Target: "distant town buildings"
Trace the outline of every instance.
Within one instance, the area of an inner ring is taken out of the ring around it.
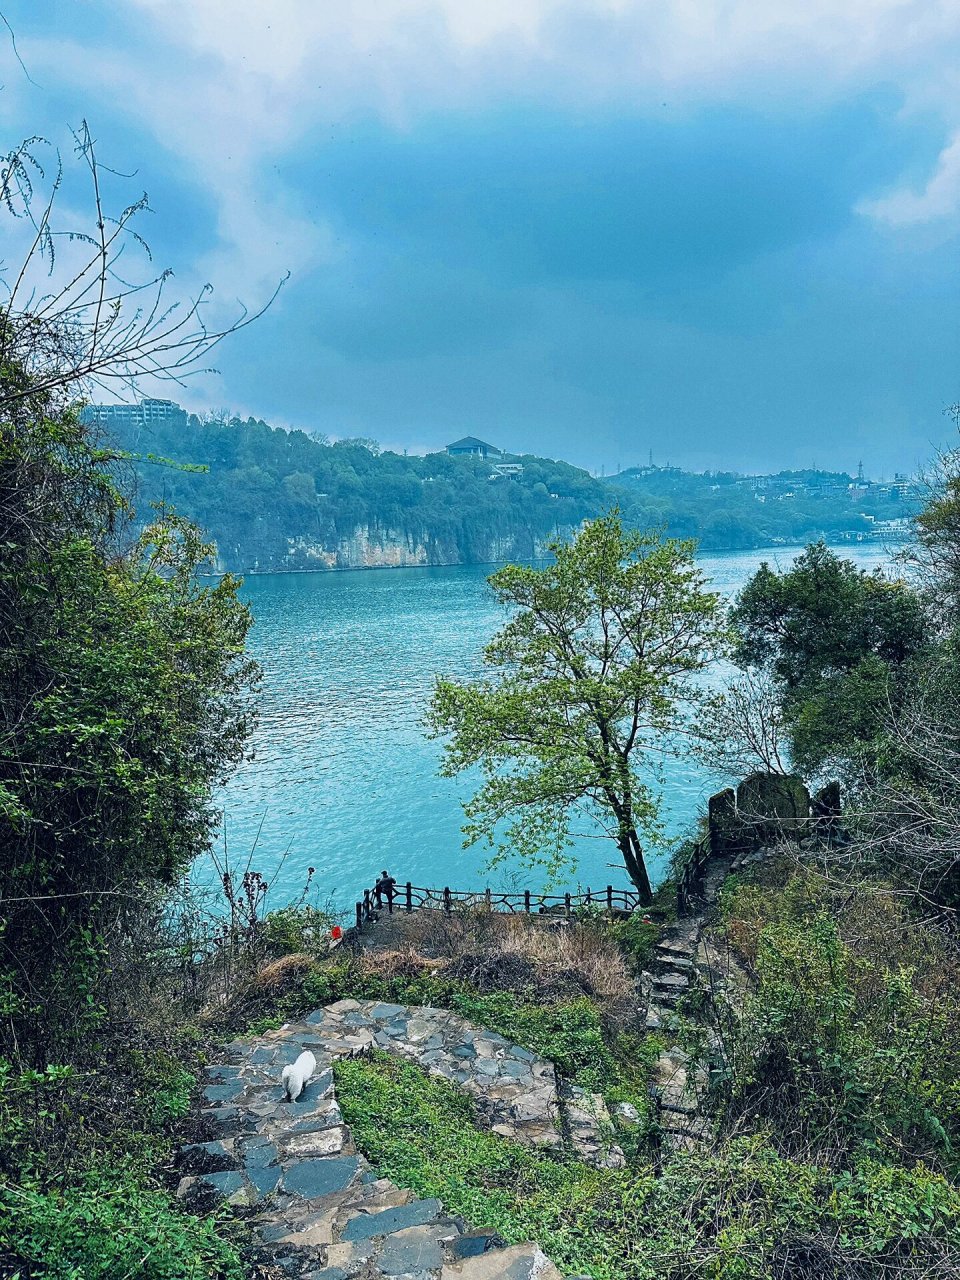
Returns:
[[[475,456],[485,460],[492,458],[503,458],[503,452],[496,447],[473,436],[466,436],[446,446],[446,454],[453,456]]]
[[[159,424],[186,427],[188,415],[186,410],[174,401],[165,399],[148,398],[134,404],[89,405],[83,411],[83,419],[87,422],[96,424],[108,429],[130,430]]]

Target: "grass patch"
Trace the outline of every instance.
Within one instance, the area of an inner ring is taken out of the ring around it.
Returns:
[[[371,1060],[340,1061],[335,1067],[337,1097],[357,1143],[381,1174],[423,1196],[437,1196],[450,1212],[462,1214],[472,1226],[495,1230],[511,1244],[535,1238],[566,1274],[585,1272],[599,1276],[618,1275],[615,1260],[623,1242],[612,1238],[605,1241],[599,1229],[605,1203],[623,1199],[637,1183],[637,1175],[595,1170],[578,1162],[559,1160],[477,1128],[471,1099],[446,1082],[426,1076],[418,1067],[379,1053]]]
[[[211,1280],[242,1280],[247,1273],[234,1246],[217,1233],[218,1221],[185,1213],[166,1190],[147,1184],[138,1169],[99,1166],[87,1172],[80,1181],[61,1190],[40,1186],[0,1187],[0,1274],[25,1280]]]

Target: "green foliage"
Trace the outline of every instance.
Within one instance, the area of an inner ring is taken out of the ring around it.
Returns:
[[[22,1070],[0,1058],[0,1275],[51,1280],[117,1280],[124,1276],[161,1280],[239,1280],[244,1273],[227,1224],[187,1213],[175,1196],[156,1179],[153,1169],[170,1164],[171,1126],[188,1111],[196,1079],[184,1064],[184,1055],[152,1047],[149,1053],[134,1049],[115,1054],[111,1063],[112,1080],[64,1066]]]
[[[94,448],[75,414],[40,395],[11,407],[0,420],[0,709],[3,729],[0,799],[6,817],[0,830],[0,897],[6,902],[2,944],[3,1035],[29,1062],[63,1054],[70,1040],[79,1052],[93,1048],[92,1038],[106,1016],[104,979],[112,950],[154,885],[171,882],[209,842],[213,821],[209,791],[240,756],[249,726],[247,692],[255,671],[243,654],[250,615],[237,599],[234,579],[202,586],[196,577],[211,553],[192,526],[166,512],[125,552],[118,536],[125,508],[110,479],[111,455]]]
[[[658,1179],[643,1165],[612,1171],[555,1158],[478,1129],[469,1100],[446,1082],[432,1079],[410,1064],[375,1054],[374,1060],[341,1061],[335,1068],[338,1099],[359,1146],[381,1174],[423,1196],[435,1196],[474,1225],[499,1232],[509,1243],[535,1238],[564,1273],[589,1275],[599,1280],[687,1280],[694,1275],[720,1280],[766,1280],[771,1275],[848,1276],[890,1272],[919,1279],[960,1250],[960,1196],[943,1178],[922,1167],[895,1170],[867,1158],[840,1172],[780,1156],[760,1137],[739,1138],[710,1153],[680,1156],[667,1163]]]
[[[542,1005],[521,1003],[508,993],[498,992],[481,995],[465,991],[451,998],[452,1007],[470,1021],[493,1030],[552,1061],[562,1075],[591,1090],[602,1092],[618,1079],[615,1059],[605,1043],[596,1005],[587,998]]]
[[[938,456],[929,475],[925,477],[930,489],[928,500],[915,519],[913,545],[906,550],[905,558],[921,571],[923,583],[930,595],[932,607],[939,616],[955,627],[960,617],[960,450],[954,449]],[[960,406],[954,405],[947,411],[960,429]]]
[[[878,890],[863,889],[839,911],[828,891],[811,877],[796,874],[782,892],[743,883],[724,891],[722,909],[732,942],[747,940],[758,985],[746,1000],[733,1058],[733,1081],[727,1116],[774,1124],[788,1150],[826,1152],[842,1160],[863,1153],[906,1165],[919,1157],[957,1175],[960,1140],[960,1007],[954,987],[955,967],[938,936],[916,926]]]
[[[299,903],[269,911],[263,921],[263,942],[271,955],[285,955],[297,953],[315,954],[326,953],[331,927],[337,923],[337,916],[333,912],[318,908],[308,903]]]
[[[489,578],[497,600],[515,612],[483,651],[488,677],[471,682],[437,679],[429,716],[432,735],[447,738],[443,771],[449,776],[479,765],[484,784],[465,808],[467,844],[481,839],[505,857],[508,853],[558,869],[563,863],[574,813],[587,814],[611,831],[630,877],[648,902],[652,895],[638,832],[655,828],[659,803],[648,771],[639,765],[654,744],[660,751],[697,693],[691,678],[708,664],[719,641],[718,602],[694,564],[692,545],[663,540],[656,534],[625,533],[617,511],[586,524],[571,543],[551,543],[554,562],[543,569],[509,564]]]
[[[155,423],[143,429],[120,429],[118,444],[135,462],[139,490],[145,502],[163,497],[201,524],[216,542],[223,565],[232,570],[326,567],[315,552],[318,545],[331,553],[359,527],[424,546],[433,563],[481,563],[489,560],[492,546],[510,545],[513,557],[530,557],[559,529],[572,529],[618,502],[628,524],[636,528],[663,527],[672,537],[696,538],[704,549],[740,549],[846,533],[870,534],[872,526],[863,513],[882,519],[911,513],[915,503],[892,503],[890,495],[861,494],[861,506],[852,509],[847,488],[853,477],[806,473],[773,478],[821,486],[782,497],[754,493],[754,479],[714,473],[692,474],[673,469],[640,477],[628,472],[602,481],[564,462],[526,455],[521,475],[491,479],[491,466],[477,458],[434,453],[420,458],[380,450],[372,440],[337,440],[269,427],[264,421],[219,415],[202,420],[192,414],[185,422]],[[143,453],[145,432],[152,451],[176,462],[161,473]]]
[[[36,393],[4,403],[0,424],[0,895],[0,1266],[3,1276],[167,1280],[241,1276],[237,1251],[217,1238],[213,1221],[188,1216],[155,1174],[169,1164],[173,1125],[189,1111],[195,1078],[195,1047],[177,1024],[187,1002],[164,924],[173,888],[213,833],[211,793],[242,754],[250,720],[249,692],[256,673],[243,650],[250,619],[231,578],[200,582],[211,552],[194,527],[166,510],[135,540],[129,534],[126,505],[114,485],[117,454],[98,448],[66,401]],[[22,369],[0,368],[0,394],[29,383]]]
[[[633,968],[638,972],[642,971],[649,962],[662,929],[660,925],[644,919],[637,912],[622,920],[614,922],[611,927],[612,936],[620,947],[629,957]]]
[[[735,658],[742,667],[762,669],[775,680],[790,738],[792,759],[800,769],[815,770],[833,757],[850,758],[874,747],[889,707],[899,700],[910,664],[923,650],[928,640],[922,600],[903,582],[890,580],[879,570],[867,574],[820,543],[809,547],[785,573],[775,573],[764,563],[740,594],[730,616],[736,635]]]
[[[242,1280],[247,1273],[234,1246],[217,1234],[215,1221],[184,1213],[166,1191],[145,1185],[138,1173],[113,1164],[90,1170],[80,1182],[61,1190],[0,1186],[0,1270],[4,1275],[29,1280],[155,1280]]]

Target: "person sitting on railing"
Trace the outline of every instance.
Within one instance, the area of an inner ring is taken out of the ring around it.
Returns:
[[[379,900],[384,899],[391,908],[395,892],[396,879],[389,875],[388,871],[384,869],[375,885],[375,892]]]

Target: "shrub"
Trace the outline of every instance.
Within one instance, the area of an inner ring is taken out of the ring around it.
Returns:
[[[139,1280],[243,1280],[245,1272],[235,1247],[217,1235],[215,1221],[184,1213],[167,1192],[145,1184],[138,1173],[114,1165],[92,1168],[78,1184],[59,1190],[29,1187],[0,1187],[0,1272],[27,1280],[119,1280],[127,1276]]]
[[[288,906],[271,911],[264,917],[262,931],[264,945],[270,955],[277,956],[299,953],[322,955],[327,954],[331,928],[338,922],[338,917],[332,910],[322,909],[306,903]]]
[[[866,1157],[841,1171],[779,1155],[762,1135],[725,1142],[713,1151],[681,1155],[665,1164],[661,1178],[654,1178],[648,1166],[603,1171],[534,1150],[477,1128],[471,1102],[455,1088],[398,1059],[375,1054],[373,1060],[340,1061],[335,1068],[338,1098],[358,1144],[380,1173],[423,1196],[436,1196],[473,1225],[498,1232],[510,1243],[535,1238],[562,1271],[607,1280],[763,1280],[775,1275],[797,1280],[868,1280],[877,1275],[909,1278],[953,1277],[960,1250],[960,1195],[945,1179],[921,1165],[905,1171]]]
[[[859,1152],[871,1152],[908,1167],[918,1157],[957,1173],[956,1145],[960,1139],[960,1004],[956,988],[957,966],[947,939],[913,923],[904,907],[877,887],[862,886],[843,894],[843,910],[830,897],[834,891],[808,873],[798,873],[779,894],[740,884],[723,904],[728,932],[752,956],[758,987],[747,998],[735,1044],[728,1121],[741,1123],[745,1115],[774,1124],[784,1150],[816,1150],[831,1160],[844,1161]]]

